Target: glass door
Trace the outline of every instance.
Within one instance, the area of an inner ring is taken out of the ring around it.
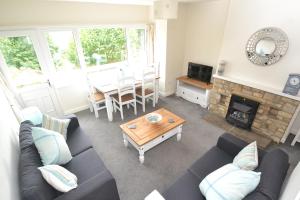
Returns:
[[[58,115],[60,111],[58,103],[56,99],[55,93],[51,89],[51,85],[47,75],[47,66],[43,66],[41,55],[37,54],[38,42],[34,36],[34,34],[30,32],[0,32],[0,52],[5,60],[0,67],[5,69],[8,73],[6,78],[8,78],[17,89],[18,93],[26,107],[31,106],[37,106],[41,111],[45,113],[54,115]]]

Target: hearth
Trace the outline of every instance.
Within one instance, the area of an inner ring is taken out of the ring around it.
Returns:
[[[257,111],[259,106],[259,102],[236,95],[232,94],[230,102],[226,116],[226,120],[230,123],[236,126],[244,129],[251,130],[251,127],[255,117]]]

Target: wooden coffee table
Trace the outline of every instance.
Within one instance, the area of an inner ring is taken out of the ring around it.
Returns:
[[[127,148],[129,142],[138,150],[140,163],[144,164],[144,153],[157,145],[175,135],[177,135],[177,141],[181,140],[182,127],[185,122],[186,121],[173,113],[163,108],[162,108],[155,111],[154,112],[162,115],[162,120],[156,124],[152,124],[146,120],[145,115],[140,117],[121,125],[120,126],[123,132],[123,136],[124,144]],[[127,126],[136,125],[136,129],[131,129]],[[169,123],[169,119],[173,119],[174,121],[173,123]]]

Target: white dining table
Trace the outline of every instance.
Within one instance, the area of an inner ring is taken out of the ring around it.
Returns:
[[[108,119],[110,122],[113,121],[113,105],[111,95],[118,93],[118,87],[116,83],[108,84],[103,85],[103,84],[95,82],[94,84],[93,82],[93,87],[100,92],[104,94],[106,105],[106,107]],[[159,78],[161,77],[156,77],[154,92],[155,92],[155,97],[156,103],[158,102],[159,94],[158,95],[159,87]],[[142,80],[138,80],[138,78],[135,83],[135,86],[138,87],[142,86]]]

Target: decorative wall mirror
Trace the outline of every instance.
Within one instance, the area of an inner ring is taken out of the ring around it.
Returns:
[[[252,35],[248,41],[246,47],[246,54],[249,60],[253,63],[258,65],[265,66],[271,65],[279,61],[279,59],[285,55],[287,51],[289,44],[287,35],[281,29],[272,27],[268,27],[259,30]]]

